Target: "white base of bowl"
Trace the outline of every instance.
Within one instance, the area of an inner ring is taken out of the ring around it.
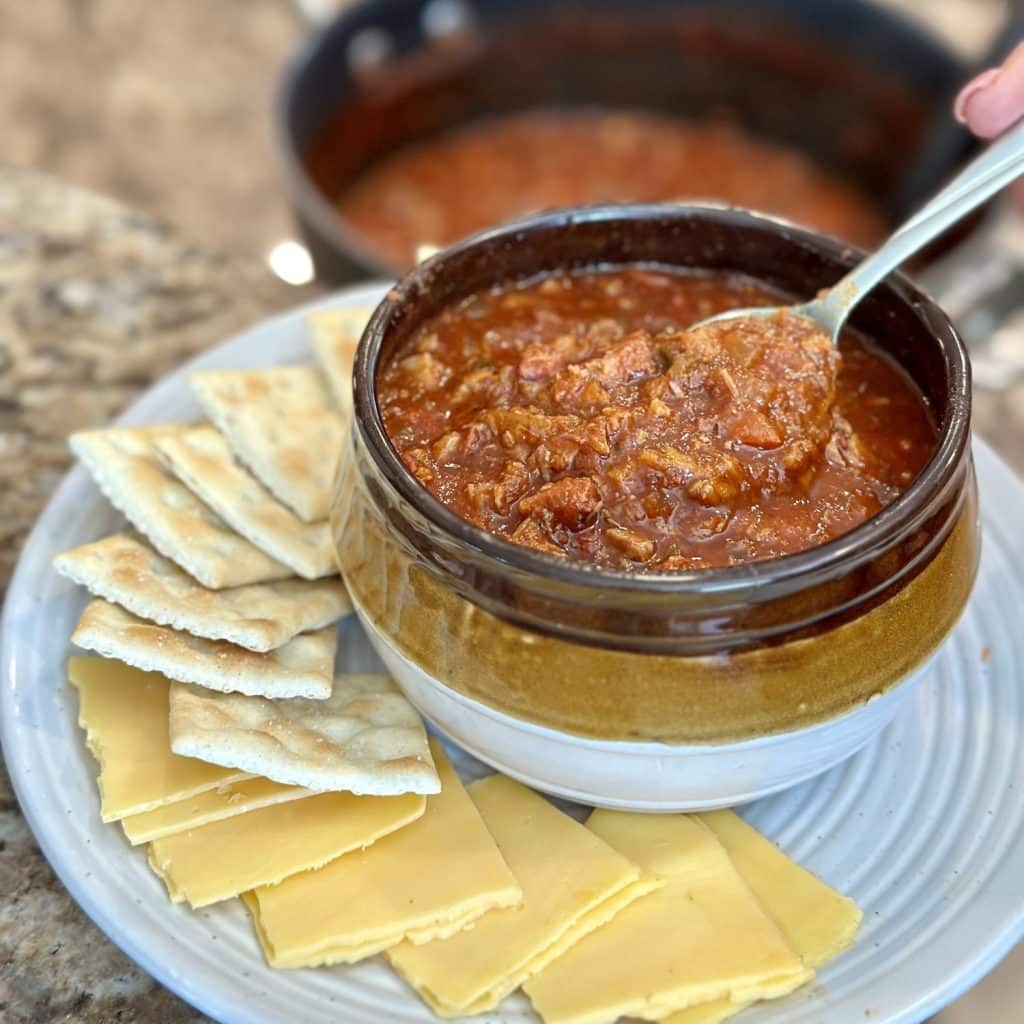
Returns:
[[[750,802],[792,786],[824,772],[851,756],[882,731],[929,670],[927,664],[908,679],[858,708],[832,720],[800,730],[734,743],[677,745],[592,739],[560,732],[512,717],[450,689],[406,658],[354,602],[356,612],[373,646],[411,703],[439,730],[484,763],[540,791],[582,803],[613,809],[659,813],[707,810]]]

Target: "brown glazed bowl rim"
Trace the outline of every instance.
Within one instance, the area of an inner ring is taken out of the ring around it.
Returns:
[[[924,468],[901,495],[870,519],[832,541],[790,555],[726,567],[667,572],[633,572],[589,565],[513,543],[466,521],[433,496],[406,468],[385,430],[376,395],[376,373],[382,346],[393,322],[416,311],[417,298],[429,292],[455,259],[474,249],[496,251],[508,246],[529,246],[532,234],[594,222],[641,221],[721,224],[775,233],[783,242],[810,251],[844,268],[861,260],[863,250],[772,217],[733,207],[678,204],[601,204],[546,212],[472,235],[426,260],[398,281],[375,309],[360,340],[354,364],[354,421],[381,475],[439,537],[454,541],[462,551],[520,576],[559,585],[583,588],[597,597],[601,591],[671,596],[724,595],[770,584],[785,590],[825,581],[839,569],[851,569],[869,561],[896,536],[914,530],[928,518],[932,498],[951,486],[970,439],[971,380],[969,360],[962,340],[942,309],[899,271],[881,284],[925,321],[943,356],[947,381],[946,406],[936,449]],[[556,269],[539,263],[537,274]]]

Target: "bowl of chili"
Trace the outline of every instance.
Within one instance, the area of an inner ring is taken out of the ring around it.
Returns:
[[[353,427],[346,442],[331,519],[340,566],[361,620],[390,671],[426,717],[484,761],[543,790],[605,806],[671,811],[734,804],[784,788],[833,766],[877,734],[917,684],[966,605],[977,567],[980,539],[970,444],[970,374],[964,346],[942,311],[900,274],[892,276],[861,303],[838,350],[799,324],[770,320],[753,334],[741,324],[713,338],[688,326],[719,309],[806,297],[839,278],[858,254],[833,240],[737,209],[661,205],[584,207],[545,214],[476,236],[424,262],[391,290],[368,323],[356,357]]]

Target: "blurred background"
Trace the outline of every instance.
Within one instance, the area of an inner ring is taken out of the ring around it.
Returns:
[[[307,15],[328,15],[333,4],[279,0],[183,0],[159,5],[123,0],[0,0],[0,128],[3,160],[32,166],[116,197],[166,219],[197,241],[229,253],[258,254],[265,260],[281,241],[295,237],[275,149],[270,112],[281,69],[308,33]],[[982,53],[1000,27],[1006,11],[1002,0],[888,0],[884,2],[933,29],[967,60]],[[805,7],[828,6],[828,0],[816,0]]]
[[[280,68],[304,36],[304,27],[290,0],[226,0],[154,4],[123,0],[0,0],[0,126],[3,160],[34,167],[116,197],[166,219],[199,242],[233,253],[262,253],[290,232],[291,226],[271,143],[270,99]]]
[[[514,62],[492,63],[435,93],[421,89],[425,66],[413,60],[400,84],[380,73],[389,56],[431,40],[434,65],[469,67],[481,54],[463,47],[474,4],[437,0],[415,26],[400,26],[389,35],[353,26],[316,43],[316,28],[346,6],[311,0],[176,0],[157,4],[118,0],[0,0],[0,168],[29,168],[113,198],[132,210],[166,223],[189,245],[257,264],[300,301],[310,288],[326,289],[359,276],[379,276],[402,269],[384,243],[343,227],[336,208],[356,175],[406,142],[421,141],[465,112],[479,115],[484,94],[498,112],[538,99],[514,74]],[[876,0],[875,8],[899,14],[918,34],[913,47],[894,46],[891,36],[861,29],[850,10],[871,7],[869,0],[773,0],[746,4],[770,25],[785,7],[810,33],[845,39],[870,65],[904,81],[916,99],[890,94],[866,78],[822,71],[821,89],[807,87],[814,49],[784,32],[757,52],[789,81],[775,91],[717,75],[729,61],[715,59],[722,39],[712,31],[686,37],[699,48],[706,74],[675,79],[671,58],[635,78],[601,86],[660,95],[661,112],[677,103],[689,115],[700,102],[743,127],[809,147],[815,160],[840,169],[877,203],[883,229],[905,213],[968,154],[971,143],[949,118],[949,104],[960,82],[1012,40],[1016,5],[997,0]],[[973,349],[978,387],[977,426],[1024,439],[1024,326],[1020,318],[1024,257],[1019,220],[1004,201],[919,271],[961,325]],[[1024,1020],[1024,954],[1019,950],[973,993],[937,1018],[943,1024]],[[555,81],[556,96],[570,95],[587,72],[587,60],[561,77],[545,66],[532,83]],[[370,97],[346,130],[331,119],[361,91]],[[485,5],[542,17],[549,6],[534,0]],[[1002,447],[1002,454],[1024,470],[1024,442]],[[854,98],[879,114],[870,132],[863,128]],[[0,186],[0,250],[10,211]],[[271,112],[282,93],[289,101],[275,119]],[[2,1013],[4,963],[0,963],[0,1017]],[[415,242],[443,241],[425,232]]]

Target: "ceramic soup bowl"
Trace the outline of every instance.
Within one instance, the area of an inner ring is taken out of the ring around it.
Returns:
[[[837,243],[768,219],[730,209],[616,205],[555,212],[476,236],[423,263],[390,291],[367,325],[355,361],[353,425],[342,457],[331,520],[339,563],[361,621],[379,653],[409,698],[434,725],[483,761],[544,791],[602,806],[659,812],[742,803],[789,786],[834,766],[877,735],[918,683],[967,603],[978,563],[980,537],[970,444],[970,378],[965,348],[942,310],[897,274],[858,306],[852,324],[900,363],[917,382],[936,419],[939,440],[932,458],[902,494],[875,516],[831,542],[785,557],[724,568],[668,573],[604,570],[521,547],[471,525],[436,500],[406,469],[384,430],[375,390],[379,369],[420,325],[449,305],[493,285],[558,269],[648,263],[746,274],[795,296],[807,297],[836,280],[858,255]]]

